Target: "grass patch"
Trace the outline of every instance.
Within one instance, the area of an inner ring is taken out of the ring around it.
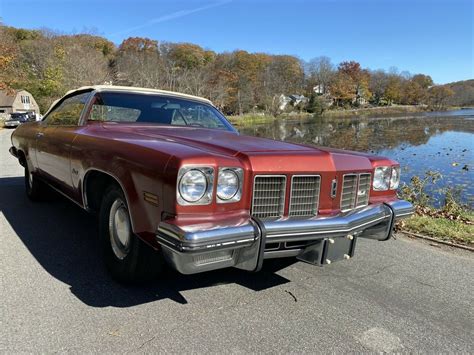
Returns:
[[[424,215],[415,215],[408,219],[402,221],[401,229],[403,229],[432,237],[437,239],[459,243],[471,246],[474,244],[474,212],[464,212],[463,217],[468,221],[457,220],[453,220],[446,218],[440,218]]]
[[[323,117],[333,118],[342,117],[363,117],[386,116],[396,114],[401,114],[423,112],[428,111],[428,108],[425,106],[401,105],[393,105],[395,106],[372,107],[356,109],[342,109],[328,110],[323,113]]]
[[[227,116],[228,120],[233,124],[237,126],[241,126],[241,127],[257,125],[269,123],[274,121],[278,119],[274,116],[265,114],[266,115],[250,114],[245,114],[243,115]]]
[[[434,197],[427,193],[429,187],[436,187],[436,183],[443,178],[439,172],[435,171],[428,171],[422,176],[413,176],[409,184],[404,184],[398,191],[399,197],[412,202],[415,206],[416,211],[415,215],[408,219],[396,223],[399,229],[413,232],[450,242],[472,246],[474,243],[474,210],[469,205],[461,202],[461,190],[457,187],[446,187],[442,189],[437,189],[438,193],[442,194],[443,205],[437,208],[433,206]]]
[[[420,105],[419,106],[409,105],[392,105],[394,106],[372,107],[353,109],[335,109],[325,110],[320,117],[327,118],[342,118],[365,117],[376,117],[429,111],[428,107]],[[248,113],[241,115],[226,116],[233,125],[244,127],[270,123],[280,119],[285,120],[300,120],[314,117],[312,113],[294,111],[289,113],[288,112],[279,114],[276,116],[266,113]]]
[[[303,112],[299,113],[293,112],[295,113],[288,113],[280,114],[276,116],[269,114],[252,114],[252,113],[241,115],[227,116],[228,120],[235,126],[246,127],[271,123],[278,120],[304,120],[313,117],[313,115],[308,113]]]

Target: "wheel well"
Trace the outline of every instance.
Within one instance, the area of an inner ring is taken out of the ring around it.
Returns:
[[[107,187],[111,185],[115,185],[121,188],[120,184],[115,178],[108,174],[97,170],[92,171],[88,172],[84,179],[84,193],[87,203],[87,207],[93,212],[99,211],[103,196]]]

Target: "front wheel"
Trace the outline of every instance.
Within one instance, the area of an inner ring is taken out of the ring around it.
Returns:
[[[126,283],[150,279],[154,277],[161,271],[162,265],[162,256],[143,242],[133,233],[131,220],[127,202],[121,189],[117,186],[111,186],[105,193],[101,206],[99,216],[99,231],[102,247],[104,260],[107,268],[113,277],[118,281]]]
[[[42,188],[41,181],[38,180],[33,174],[28,166],[28,163],[25,163],[24,176],[25,184],[25,188],[26,194],[29,199],[33,201],[37,201],[41,200],[41,192]]]

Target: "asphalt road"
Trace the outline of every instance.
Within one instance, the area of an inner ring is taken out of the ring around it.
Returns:
[[[22,169],[8,153],[10,130],[0,130],[0,353],[33,352],[213,352],[313,352],[386,351],[461,352],[474,353],[474,257],[472,253],[448,250],[404,238],[383,242],[361,240],[354,259],[322,268],[290,260],[267,262],[262,273],[254,274],[232,269],[191,276],[183,276],[173,272],[145,286],[127,288],[113,282],[105,272],[100,261],[94,219],[64,198],[52,195],[48,202],[30,203],[24,195]]]

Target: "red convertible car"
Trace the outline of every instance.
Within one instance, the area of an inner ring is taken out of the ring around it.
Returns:
[[[98,215],[100,236],[106,266],[116,279],[127,281],[158,272],[165,261],[182,273],[188,274],[229,267],[253,271],[260,270],[265,259],[292,257],[318,266],[353,257],[357,238],[368,238],[382,241],[390,239],[395,220],[411,215],[413,205],[396,197],[400,176],[400,164],[390,159],[361,153],[295,144],[241,135],[207,99],[166,91],[113,86],[93,86],[71,91],[53,105],[40,122],[25,123],[13,132],[11,152],[24,167],[26,193],[31,200],[39,200],[47,184],[86,210]]]

